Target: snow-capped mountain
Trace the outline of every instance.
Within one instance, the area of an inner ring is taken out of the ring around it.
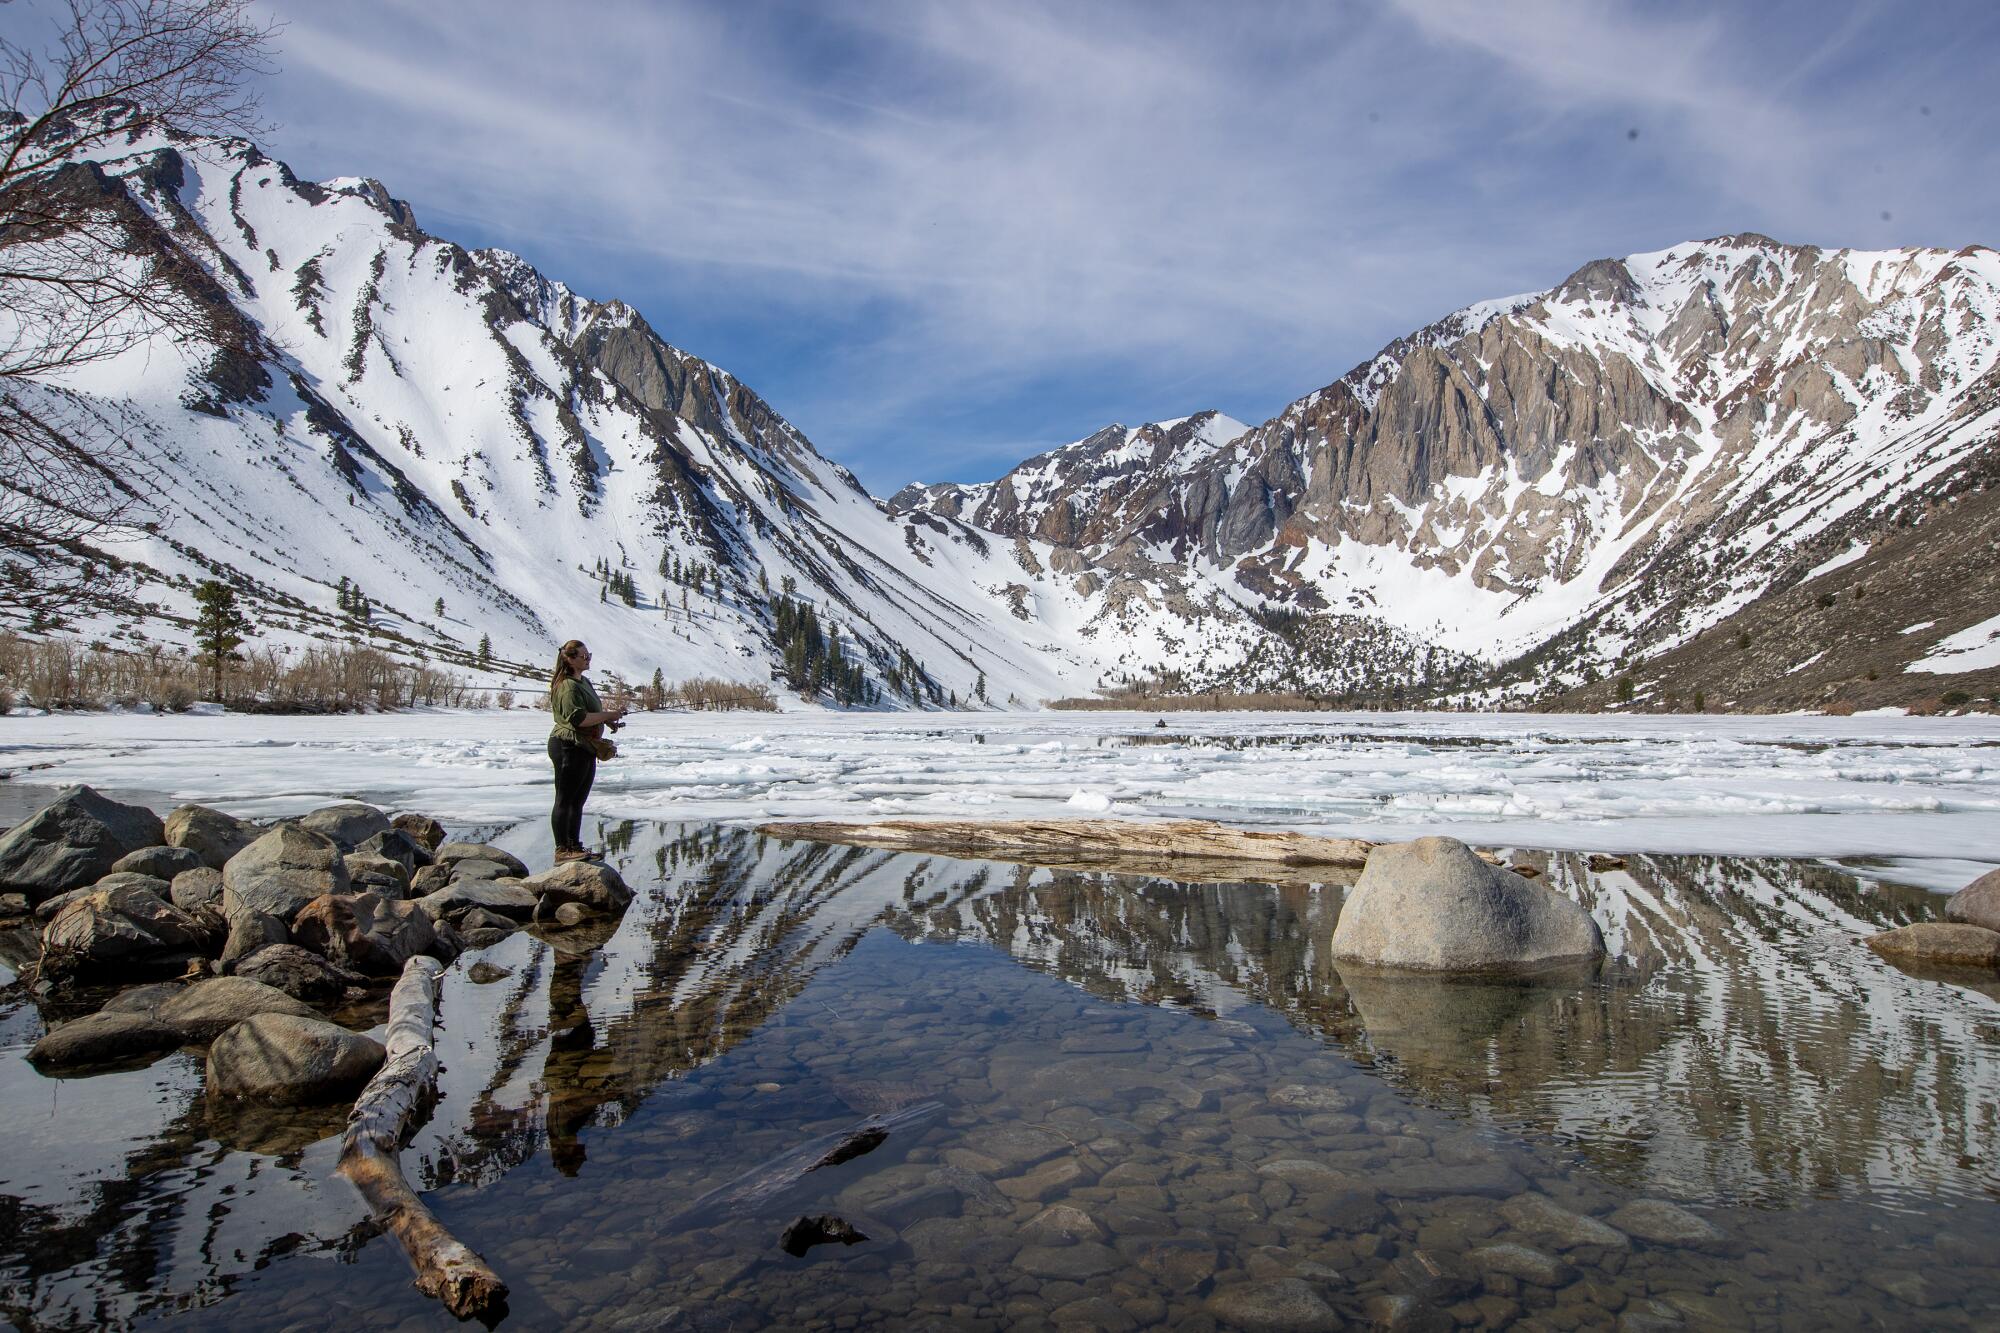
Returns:
[[[141,136],[76,166],[162,273],[193,290],[209,320],[31,388],[56,415],[94,417],[141,447],[161,530],[109,548],[144,574],[137,597],[86,621],[92,632],[136,642],[174,635],[158,616],[186,615],[189,581],[218,574],[244,590],[264,640],[335,638],[353,630],[348,598],[367,597],[373,640],[394,651],[465,661],[483,636],[499,662],[542,663],[566,637],[590,639],[601,664],[633,680],[711,676],[765,684],[785,659],[772,601],[789,596],[814,607],[822,632],[862,674],[861,699],[922,707],[972,698],[1038,700],[1087,688],[1102,667],[1074,648],[1086,598],[1044,589],[1028,625],[1025,562],[1050,553],[1047,543],[995,543],[956,521],[892,521],[858,483],[731,374],[667,343],[628,305],[584,299],[505,251],[471,251],[422,231],[411,209],[373,180],[304,181],[245,141]]]
[[[1445,676],[1465,679],[1460,653],[1489,665],[1536,649],[1542,684],[1574,682],[1676,647],[1757,600],[1860,552],[1880,533],[1919,524],[1941,504],[1989,489],[2000,467],[2000,256],[1992,250],[1823,251],[1744,234],[1586,265],[1552,290],[1471,306],[1413,334],[1262,424],[1171,469],[1129,470],[1089,441],[1032,461],[990,487],[908,487],[896,501],[1058,541],[1092,582],[1203,606],[1225,600],[1305,614],[1287,625],[1337,624],[1334,643],[1389,632],[1447,653]],[[1313,653],[1281,652],[1250,632],[1217,635],[1202,657],[1209,682],[1327,686]],[[1906,647],[1920,661],[1934,638],[1969,628],[1992,589]],[[1051,461],[1103,452],[1104,468],[1060,468]]]
[[[136,135],[66,169],[205,316],[117,356],[18,388],[55,417],[92,418],[138,447],[160,527],[108,548],[141,576],[136,596],[78,612],[78,628],[127,645],[183,639],[192,581],[218,575],[239,585],[267,643],[367,636],[390,651],[471,665],[482,639],[499,665],[544,663],[562,638],[583,637],[626,679],[798,680],[798,602],[849,674],[819,673],[800,697],[927,707],[975,698],[1030,704],[1129,679],[1407,699],[1475,694],[1502,677],[1544,693],[1689,651],[1813,577],[1866,579],[1882,616],[1917,586],[1945,611],[1908,627],[1859,622],[1890,672],[1999,674],[1995,572],[1975,551],[1999,536],[2000,258],[1991,250],[1822,251],[1744,235],[1586,265],[1552,290],[1468,307],[1409,336],[1253,429],[1214,412],[1095,434],[1028,460],[991,484],[910,486],[885,505],[728,372],[669,344],[629,305],[586,299],[501,250],[470,251],[424,231],[411,209],[372,179],[306,182],[244,140]],[[1851,651],[1797,677],[1824,703],[1857,671]],[[1789,611],[1780,636],[1802,664],[1825,634]],[[1755,680],[1796,669],[1766,653],[1737,662]]]

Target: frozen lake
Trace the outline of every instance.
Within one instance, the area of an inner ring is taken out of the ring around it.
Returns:
[[[2000,718],[1567,716],[1388,713],[1170,715],[1135,714],[794,714],[641,714],[620,737],[621,758],[601,768],[591,813],[645,820],[740,822],[818,817],[1111,815],[1197,817],[1386,841],[1445,831],[1477,844],[1545,849],[1865,859],[1907,882],[1949,891],[2000,862]],[[476,824],[533,819],[549,806],[545,713],[526,710],[315,718],[95,715],[0,719],[0,772],[34,785],[82,782],[259,816],[295,814],[344,795]]]

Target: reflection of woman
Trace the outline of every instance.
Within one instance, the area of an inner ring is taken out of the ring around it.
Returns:
[[[596,739],[607,724],[615,729],[625,715],[625,709],[606,709],[584,674],[592,658],[585,644],[572,639],[561,647],[550,681],[550,706],[554,724],[547,749],[555,771],[555,796],[551,819],[557,864],[597,856],[581,845],[581,825],[584,805],[594,780],[597,758]]]

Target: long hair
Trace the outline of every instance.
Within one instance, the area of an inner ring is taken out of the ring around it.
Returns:
[[[564,643],[560,649],[550,679],[549,687],[552,695],[556,688],[566,679],[578,677],[580,674],[571,660],[572,654],[584,646],[581,641],[573,639]]]

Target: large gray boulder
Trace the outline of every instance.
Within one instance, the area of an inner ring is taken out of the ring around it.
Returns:
[[[163,844],[137,850],[119,859],[112,867],[112,873],[137,873],[170,882],[181,873],[195,869],[203,864],[198,855],[188,849],[171,847]]]
[[[504,876],[522,878],[529,874],[528,867],[517,857],[499,848],[486,844],[462,842],[446,842],[433,851],[433,863],[450,869],[453,878],[466,877],[496,878]],[[501,867],[497,874],[486,874],[483,867],[469,873],[460,871],[460,865],[467,862],[489,862]]]
[[[52,1072],[144,1062],[184,1044],[179,1031],[142,1012],[100,1012],[69,1022],[47,1033],[31,1047],[28,1058],[38,1070]]]
[[[69,905],[43,928],[42,975],[54,981],[74,978],[115,979],[137,973],[176,969],[205,952],[215,937],[199,919],[179,910],[146,889],[126,887],[93,890]]]
[[[592,913],[609,915],[622,911],[634,895],[615,869],[594,862],[571,861],[520,881],[522,885],[537,897],[536,919],[551,919],[557,909],[567,904],[575,904]]]
[[[223,868],[224,885],[244,906],[288,921],[317,896],[348,892],[349,879],[340,849],[331,839],[290,822],[271,829],[229,860]]]
[[[305,1003],[276,988],[248,978],[228,975],[197,982],[161,1004],[156,1012],[158,1020],[178,1030],[187,1041],[209,1042],[237,1023],[260,1014],[271,1013],[317,1018],[319,1014]]]
[[[1984,874],[1950,897],[1944,907],[1944,917],[1949,922],[1970,925],[2000,932],[2000,869]]]
[[[410,957],[427,954],[449,962],[456,952],[441,942],[433,922],[414,902],[390,900],[375,894],[324,895],[303,908],[292,924],[293,941],[342,966],[369,976],[396,976]]]
[[[170,884],[154,877],[130,872],[113,872],[91,885],[68,891],[45,900],[34,909],[34,916],[45,922],[51,920],[70,904],[96,891],[123,888],[138,888],[165,899],[170,897]]]
[[[261,831],[255,825],[201,805],[187,804],[170,811],[164,825],[164,841],[170,846],[194,852],[205,865],[219,870],[235,855],[256,840]]]
[[[353,852],[370,838],[390,830],[391,826],[387,815],[375,807],[359,802],[345,802],[316,809],[296,821],[300,826],[330,839],[344,852]]]
[[[116,862],[128,854],[166,841],[160,817],[144,807],[112,801],[85,785],[65,790],[56,800],[0,838],[0,892],[22,893],[33,904],[75,888],[91,885],[111,872]]]
[[[227,925],[227,937],[217,961],[223,971],[233,971],[239,961],[267,946],[288,943],[290,939],[289,927],[283,919],[251,907],[231,891],[225,888],[220,901],[220,911]]]
[[[1446,836],[1376,847],[1344,905],[1332,939],[1332,957],[1368,966],[1453,975],[1527,975],[1598,962],[1605,953],[1601,932],[1587,912],[1569,898],[1480,860],[1464,843]]]
[[[207,1090],[212,1097],[285,1105],[311,1104],[349,1099],[374,1073],[386,1058],[383,1046],[372,1039],[316,1018],[266,1012],[239,1023],[219,1035],[210,1046],[206,1068]]]
[[[201,908],[219,904],[223,893],[223,879],[219,869],[204,865],[174,876],[170,888],[171,901],[184,911],[193,912]]]

